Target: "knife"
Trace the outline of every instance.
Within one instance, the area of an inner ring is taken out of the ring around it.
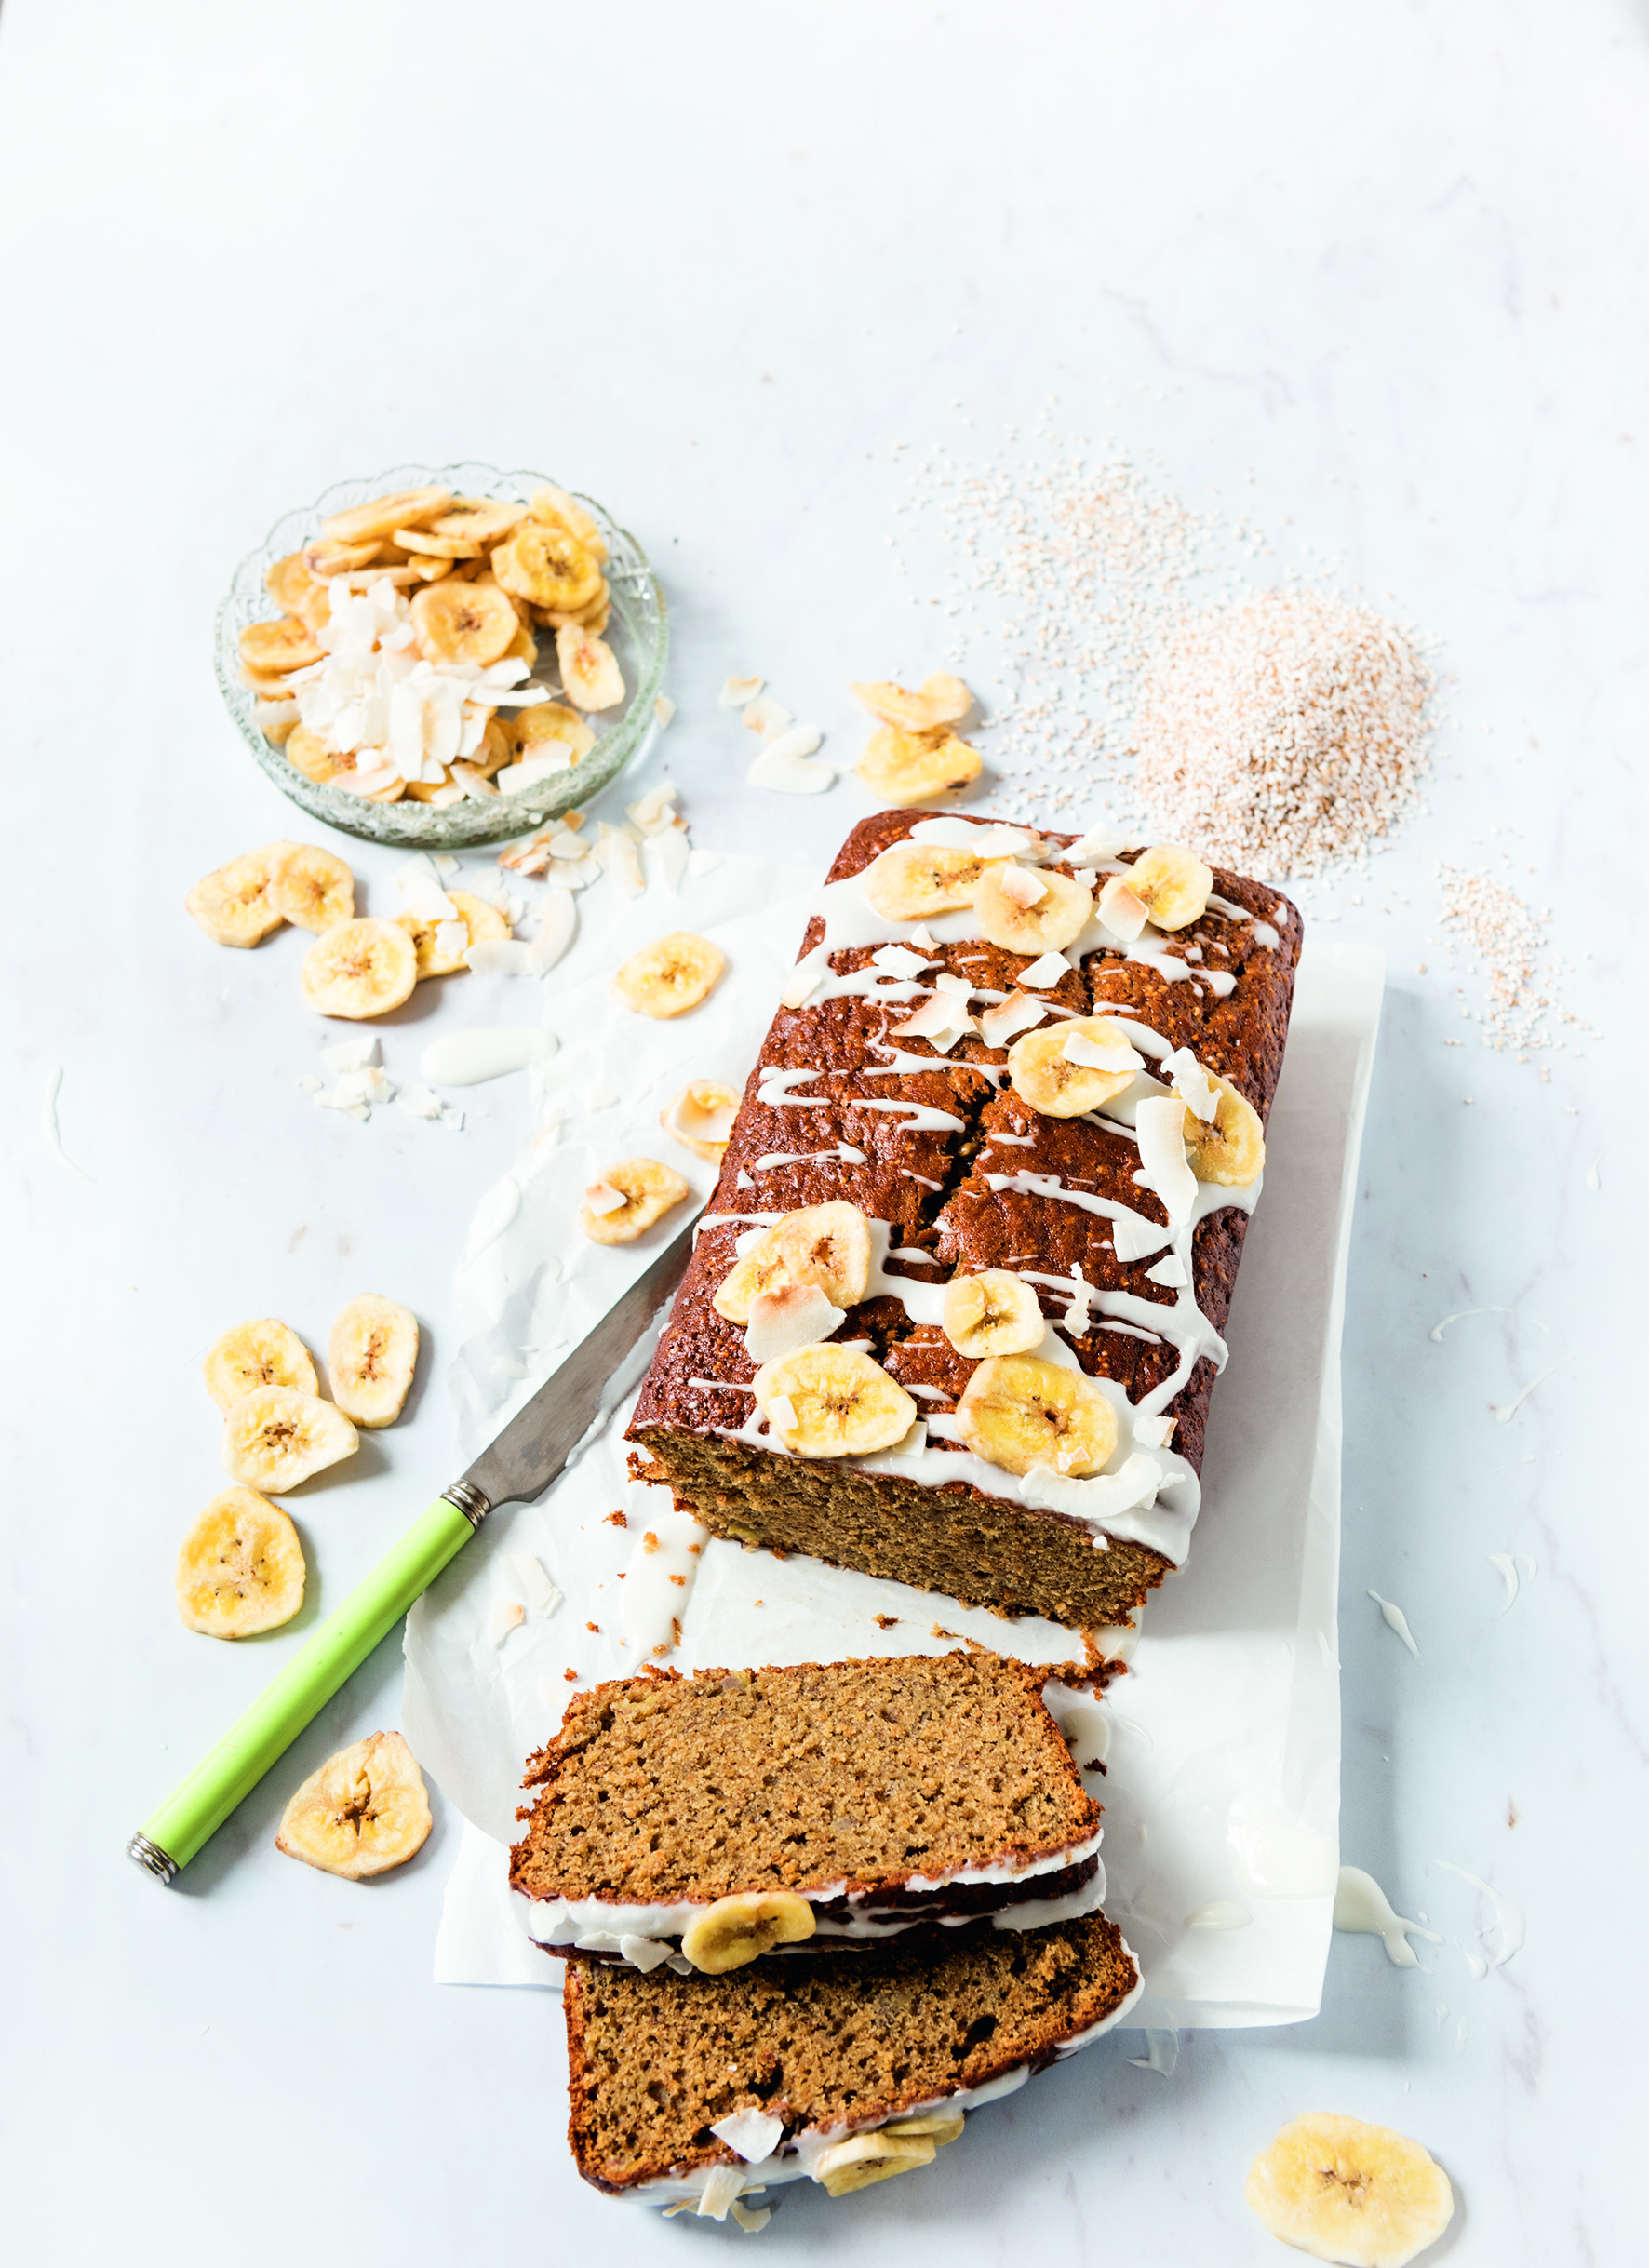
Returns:
[[[311,1636],[261,1696],[127,1843],[127,1854],[163,1884],[170,1884],[493,1510],[502,1503],[533,1501],[554,1483],[599,1415],[602,1396],[621,1364],[687,1270],[697,1220],[679,1231],[508,1425]]]

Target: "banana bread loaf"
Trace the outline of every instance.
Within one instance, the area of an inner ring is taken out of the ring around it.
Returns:
[[[1304,924],[1282,895],[1164,843],[1138,852],[1100,832],[1078,839],[906,810],[856,825],[832,867],[734,1123],[721,1175],[630,1429],[642,1470],[721,1537],[819,1558],[1009,1613],[1035,1612],[1076,1629],[1121,1624],[1186,1551],[1197,1511],[1206,1415],[1249,1215],[1260,1193],[1265,1125],[1280,1073]]]
[[[861,1946],[914,1929],[1039,1926],[1096,1909],[1104,1894],[1098,1805],[1083,1789],[1069,1750],[1041,1695],[1051,1672],[983,1652],[654,1675],[606,1684],[572,1697],[560,1733],[529,1763],[526,1787],[540,1791],[510,1867],[529,1933],[550,1952],[585,1951],[650,1969],[671,1958],[680,1970],[723,1973],[776,1948]]]
[[[1099,1913],[1031,1932],[972,1933],[935,1955],[900,1941],[798,1960],[757,1962],[727,1975],[680,1977],[571,1956],[564,1993],[570,2096],[570,2142],[582,2176],[599,2188],[722,2220],[731,2208],[746,2227],[761,2224],[741,2199],[773,2184],[809,2177],[836,2195],[920,2167],[961,2132],[964,2111],[1014,2090],[1036,2071],[1086,2045],[1122,2020],[1141,1989],[1137,1966],[1116,1926]]]

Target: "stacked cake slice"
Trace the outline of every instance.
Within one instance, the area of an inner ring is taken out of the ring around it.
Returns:
[[[561,1733],[530,1763],[528,1788],[538,1792],[511,1867],[533,1939],[566,1960],[572,2151],[589,2181],[721,2216],[744,2193],[806,2176],[839,2194],[920,2166],[960,2130],[962,2110],[1011,2088],[1117,2021],[1140,1989],[1133,1955],[1100,1912],[1099,1812],[1041,1696],[1051,1672],[980,1653],[627,1679],[574,1698]]]

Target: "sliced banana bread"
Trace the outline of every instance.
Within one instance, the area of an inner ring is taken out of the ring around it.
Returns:
[[[835,2195],[919,2167],[961,2131],[963,2111],[1016,2088],[1036,2071],[1076,2050],[1121,2020],[1141,1989],[1136,1963],[1114,1925],[1096,1914],[1030,1932],[970,1934],[935,1954],[905,1941],[824,1953],[805,1961],[761,1961],[725,1976],[651,1974],[576,1955],[569,1963],[564,2000],[569,2050],[571,2148],[581,2174],[597,2187],[723,2218],[731,2208],[749,2226],[744,2196],[775,2183],[811,2177]]]
[[[682,1675],[664,1671],[608,1684],[571,1698],[561,1733],[530,1762],[526,1787],[539,1791],[510,1868],[530,1933],[550,1951],[582,1950],[650,1969],[669,1958],[680,1968],[722,1973],[777,1947],[843,1939],[861,1946],[922,1926],[979,1924],[1020,1930],[1093,1910],[1102,1899],[1099,1812],[1041,1696],[1051,1671],[980,1651]]]
[[[898,810],[859,823],[836,859],[731,1130],[721,1175],[629,1431],[644,1476],[663,1483],[717,1535],[1083,1629],[1120,1624],[1186,1554],[1199,1503],[1205,1421],[1248,1220],[1260,1193],[1267,1121],[1281,1065],[1304,923],[1280,892],[1165,843],[1136,852],[1105,832],[1075,839],[949,814]]]

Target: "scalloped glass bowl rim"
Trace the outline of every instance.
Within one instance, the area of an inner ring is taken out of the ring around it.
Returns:
[[[214,629],[215,673],[224,702],[252,756],[278,789],[310,816],[356,839],[433,850],[459,849],[511,839],[591,801],[620,775],[649,736],[667,651],[668,629],[664,597],[639,544],[596,499],[571,490],[598,521],[610,544],[614,615],[623,625],[630,652],[620,656],[638,678],[622,718],[601,734],[583,762],[530,794],[437,807],[405,800],[381,805],[306,779],[263,734],[252,716],[259,697],[239,679],[238,634],[247,622],[265,616],[270,604],[264,577],[268,568],[315,532],[322,519],[353,504],[409,486],[437,485],[470,493],[513,490],[521,502],[533,487],[551,484],[543,473],[502,469],[472,461],[441,466],[396,465],[374,476],[332,483],[312,504],[288,510],[275,521],[262,544],[242,557],[218,610]]]

